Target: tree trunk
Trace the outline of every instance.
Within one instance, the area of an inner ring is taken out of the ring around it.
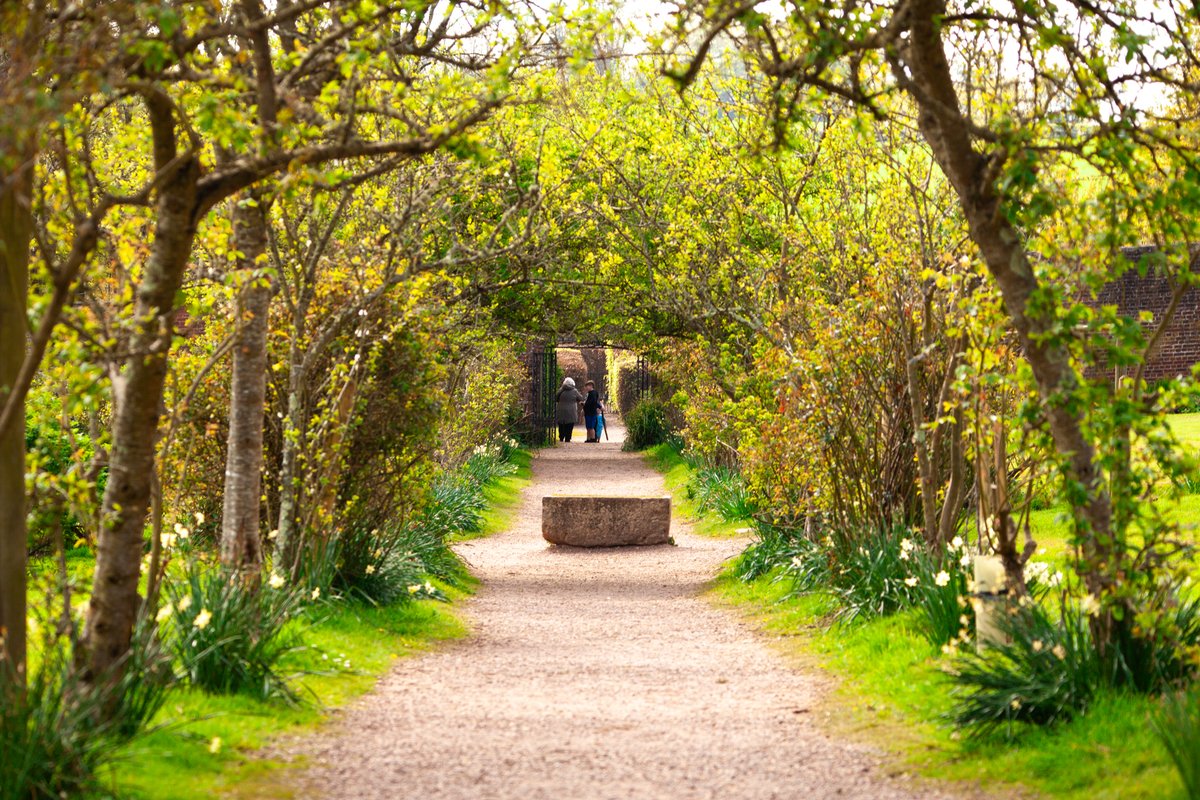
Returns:
[[[14,669],[18,679],[23,680],[26,657],[26,557],[25,430],[23,409],[17,408],[18,424],[11,424],[0,436],[0,669],[6,664]],[[32,231],[31,195],[32,191],[32,167],[24,162],[15,174],[0,177],[0,338],[0,408],[4,405],[8,393],[15,384],[25,356],[27,333],[26,312],[29,254]],[[15,148],[4,147],[0,152],[15,154]]]
[[[337,401],[337,415],[333,430],[330,436],[327,451],[331,467],[320,498],[319,505],[323,523],[332,520],[340,486],[339,477],[341,473],[342,451],[346,437],[353,420],[353,414],[358,397],[359,381],[352,372],[342,390]]]
[[[263,560],[260,533],[261,474],[263,465],[263,422],[266,388],[268,321],[272,290],[269,277],[255,276],[244,285],[239,296],[239,319],[242,326],[239,341],[233,352],[230,421],[225,479],[221,547],[221,561],[225,566],[249,576],[258,576]],[[266,214],[262,205],[243,201],[234,208],[235,242],[240,253],[238,270],[252,271],[263,268],[267,247]]]
[[[223,504],[221,560],[225,566],[241,572],[246,580],[256,583],[260,575],[263,558],[260,534],[261,496],[261,477],[263,465],[263,428],[265,408],[269,309],[273,292],[270,278],[254,277],[243,287],[239,299],[239,320],[242,325],[241,337],[233,353],[230,422]],[[251,192],[235,206],[233,218],[235,240],[240,254],[237,269],[252,272],[266,265],[268,222],[261,194]],[[257,27],[250,35],[257,108],[264,151],[274,135],[277,113],[276,87],[267,28]],[[248,23],[257,24],[264,18],[260,0],[241,0],[239,6]]]
[[[962,115],[940,33],[938,17],[945,12],[945,3],[938,0],[916,0],[908,7],[910,36],[906,54],[911,76],[899,75],[901,82],[912,81],[911,95],[918,105],[918,125],[939,164],[958,194],[972,237],[999,289],[1006,309],[1034,375],[1056,449],[1067,458],[1071,479],[1086,492],[1080,509],[1087,529],[1079,532],[1084,554],[1083,574],[1089,590],[1098,595],[1105,581],[1097,565],[1109,559],[1111,550],[1111,510],[1108,495],[1095,462],[1093,446],[1083,433],[1081,412],[1070,407],[1069,400],[1079,382],[1065,347],[1047,338],[1056,322],[1053,309],[1030,308],[1029,299],[1040,287],[1017,231],[1008,220],[988,168],[988,160],[974,148],[967,122]]]
[[[289,349],[288,409],[283,433],[280,481],[280,500],[275,561],[281,568],[292,563],[290,559],[292,544],[296,537],[298,507],[301,501],[300,492],[301,485],[300,465],[298,459],[305,433],[303,392],[304,382],[304,363],[297,340],[302,334],[300,327],[303,320],[299,320],[292,334],[293,340]]]
[[[907,382],[913,428],[913,440],[918,460],[924,536],[927,544],[932,547],[936,541],[939,531],[937,511],[938,484],[929,450],[930,433],[925,427],[925,400],[920,371],[920,359],[914,352],[906,329],[902,334]]]
[[[172,335],[171,317],[196,234],[197,187],[201,167],[197,155],[189,155],[174,163],[177,154],[172,107],[166,97],[150,94],[145,98],[153,132],[156,168],[169,170],[157,192],[155,238],[135,296],[134,329],[129,341],[129,352],[116,384],[110,470],[103,501],[93,591],[90,602],[85,639],[88,668],[86,673],[91,680],[111,679],[127,653],[140,601],[137,590],[154,473],[158,429]]]
[[[943,549],[951,540],[957,525],[967,486],[963,451],[961,411],[956,407],[954,420],[950,425],[950,435],[948,440],[947,469],[948,476],[936,536],[936,544]]]

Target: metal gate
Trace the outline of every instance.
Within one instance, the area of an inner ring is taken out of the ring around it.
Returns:
[[[556,431],[555,411],[557,382],[557,355],[553,345],[535,344],[527,348],[526,363],[529,379],[529,386],[526,404],[527,433],[528,443],[535,446],[548,445],[556,440]]]
[[[649,362],[645,356],[638,355],[636,365],[635,384],[636,382],[635,396],[637,401],[641,401],[649,397],[651,390],[651,379]]]

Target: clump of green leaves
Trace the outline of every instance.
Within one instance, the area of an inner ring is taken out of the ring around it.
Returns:
[[[955,667],[955,681],[958,685],[955,722],[975,733],[985,733],[1020,721],[1042,725],[1068,719],[1085,710],[1103,681],[1103,670],[1091,637],[1086,615],[1073,605],[1065,605],[1057,616],[1041,604],[1030,601],[1013,608],[1011,614],[1001,618],[1000,627],[1008,641],[988,648],[982,652],[964,654]]]
[[[1016,721],[1043,725],[1065,720],[1084,712],[1095,695],[1103,690],[1127,690],[1157,693],[1191,676],[1195,667],[1185,656],[1200,647],[1200,598],[1180,600],[1174,590],[1140,600],[1141,604],[1158,606],[1146,613],[1149,618],[1170,620],[1169,629],[1178,636],[1163,639],[1146,630],[1135,636],[1126,626],[1102,648],[1097,645],[1094,626],[1101,618],[1099,604],[1094,601],[1075,602],[1065,590],[1059,597],[1038,602],[1027,596],[1015,602],[1009,615],[999,620],[1006,642],[964,656],[955,667],[955,680],[960,688],[955,719],[961,726],[985,732]]]
[[[426,504],[412,519],[403,522],[389,520],[374,528],[356,521],[348,524],[339,537],[336,573],[333,580],[333,589],[381,604],[420,598],[448,599],[427,579],[431,576],[452,584],[460,584],[466,572],[461,560],[448,545],[448,538],[455,535],[478,533],[482,529],[483,513],[487,505],[484,489],[489,483],[515,471],[511,459],[518,445],[514,440],[504,437],[475,448],[457,471],[442,474],[434,482]]]
[[[51,652],[32,676],[25,692],[10,677],[0,678],[0,800],[17,800],[79,796],[96,788],[96,776],[101,767],[114,759],[121,741],[114,733],[113,726],[102,721],[103,697],[89,690],[78,678],[63,652]]]
[[[733,564],[733,574],[743,582],[751,582],[789,564],[793,558],[809,553],[811,543],[804,539],[801,533],[793,529],[759,523],[754,526],[753,531],[755,541],[744,550]]]
[[[1200,800],[1200,688],[1193,684],[1185,690],[1164,697],[1161,709],[1152,719],[1152,727],[1167,751],[1178,772],[1185,791],[1185,796],[1190,800]]]
[[[208,693],[219,694],[245,693],[262,699],[281,698],[289,702],[298,701],[298,695],[281,670],[284,657],[303,647],[296,621],[304,606],[306,590],[273,572],[262,586],[249,583],[241,575],[206,565],[198,559],[191,559],[179,577],[165,584],[168,603],[159,611],[159,619],[171,622],[167,641],[184,674],[190,683]]]
[[[913,606],[922,595],[912,575],[912,545],[907,530],[897,529],[868,529],[852,535],[841,533],[826,535],[819,540],[804,539],[786,568],[799,593],[829,592],[839,604],[838,617],[844,621],[882,616]]]
[[[172,677],[169,663],[158,644],[154,625],[141,621],[135,629],[132,651],[118,666],[119,679],[86,682],[72,660],[73,645],[50,626],[40,649],[41,661],[24,686],[0,665],[0,800],[22,800],[84,796],[100,788],[98,776],[104,767],[117,759],[128,742],[141,734],[165,701]]]
[[[746,484],[739,471],[729,467],[701,465],[694,473],[688,488],[689,494],[696,499],[698,509],[702,512],[713,512],[728,523],[752,518],[757,508],[749,496]]]
[[[911,565],[909,576],[904,580],[915,592],[918,630],[931,644],[952,652],[958,645],[970,642],[974,635],[974,615],[970,609],[968,572],[973,562],[967,544],[961,537],[955,537],[947,548],[931,552],[926,546],[915,544],[915,538],[901,539],[902,557]]]

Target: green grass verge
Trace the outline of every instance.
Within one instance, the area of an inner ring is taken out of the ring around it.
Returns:
[[[729,538],[744,535],[748,532],[749,521],[740,520],[731,522],[722,520],[714,515],[702,514],[687,489],[693,471],[677,448],[669,444],[660,444],[642,451],[643,457],[650,466],[663,474],[664,481],[673,498],[673,514],[691,522],[693,532],[701,535],[722,538]]]
[[[827,602],[818,597],[786,598],[789,586],[767,576],[747,585],[726,572],[719,580],[713,592],[718,603],[736,608],[774,636],[786,654],[807,665],[823,667],[840,678],[839,686],[820,713],[835,731],[862,736],[895,754],[897,769],[912,771],[927,777],[985,786],[1022,787],[1037,796],[1077,800],[1170,800],[1184,797],[1177,775],[1147,722],[1156,701],[1143,696],[1105,695],[1081,718],[1053,728],[1015,727],[1011,737],[961,738],[945,717],[951,709],[954,684],[942,670],[947,661],[913,630],[909,615],[903,614],[850,625],[829,625]]]
[[[239,696],[211,696],[190,688],[174,689],[154,723],[164,727],[134,742],[110,776],[121,797],[142,800],[197,800],[223,796],[280,796],[278,787],[262,795],[260,781],[269,781],[272,773],[285,766],[281,761],[254,757],[254,752],[282,733],[293,734],[315,728],[325,717],[325,710],[339,706],[370,690],[396,659],[429,649],[435,643],[466,636],[467,629],[451,605],[431,601],[420,601],[404,605],[381,607],[352,602],[334,602],[314,612],[316,619],[303,633],[308,649],[290,659],[286,667],[303,674],[296,682],[306,700],[296,707]],[[444,584],[439,586],[455,601],[467,593]]]

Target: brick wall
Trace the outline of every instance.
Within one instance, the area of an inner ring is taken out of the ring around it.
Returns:
[[[1192,286],[1185,293],[1173,319],[1147,363],[1144,377],[1150,382],[1187,374],[1193,365],[1200,362],[1200,290]],[[1160,320],[1171,302],[1172,292],[1170,284],[1160,271],[1152,268],[1143,276],[1135,269],[1128,270],[1118,279],[1106,285],[1097,296],[1096,305],[1116,305],[1122,315],[1136,319],[1141,311],[1150,311],[1154,316],[1154,325]],[[1155,251],[1154,246],[1123,248],[1124,256],[1135,262]]]

